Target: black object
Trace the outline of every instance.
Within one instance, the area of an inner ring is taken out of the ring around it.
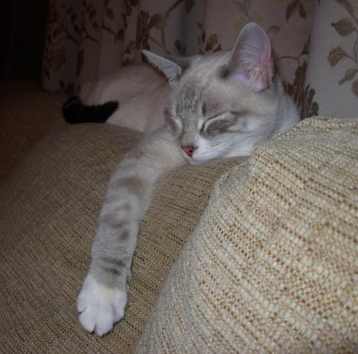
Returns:
[[[63,114],[65,121],[71,124],[91,122],[94,123],[105,123],[110,116],[117,110],[119,106],[118,102],[114,101],[110,101],[103,104],[97,105],[86,105],[82,103],[81,99],[77,96],[71,96],[63,105]]]

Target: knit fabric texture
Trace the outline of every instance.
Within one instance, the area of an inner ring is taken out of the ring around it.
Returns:
[[[303,121],[295,128],[262,147],[251,157],[246,166],[235,166],[219,180],[199,224],[172,268],[138,346],[136,354],[160,353],[201,354],[258,353],[358,353],[358,122],[318,118]]]
[[[102,338],[87,333],[79,324],[76,308],[76,299],[89,265],[91,244],[95,234],[97,218],[110,175],[126,152],[135,145],[140,137],[132,131],[107,125],[85,124],[56,129],[33,149],[0,185],[0,353],[8,354],[35,353],[67,354],[132,353],[169,269],[192,231],[208,201],[209,194],[215,181],[235,163],[226,161],[213,165],[197,167],[185,167],[164,178],[158,186],[151,208],[141,226],[141,232],[133,263],[132,278],[129,284],[129,302],[125,317],[110,334]]]

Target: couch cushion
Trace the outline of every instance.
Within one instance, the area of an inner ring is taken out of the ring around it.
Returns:
[[[308,119],[291,131],[275,138],[273,142],[262,148],[249,160],[248,170],[236,167],[220,179],[199,224],[172,269],[138,347],[137,353],[223,354],[238,353],[357,353],[358,346],[358,122],[344,122],[336,120]]]
[[[38,141],[46,135],[54,125],[60,125],[63,121],[61,108],[64,98],[62,95],[53,95],[40,90],[39,83],[30,81],[0,81],[0,182],[22,158],[31,147]]]
[[[210,189],[217,177],[233,163],[227,162],[218,165],[197,168],[189,167],[173,173],[162,181],[155,196],[155,200],[142,226],[141,236],[133,265],[133,277],[130,284],[128,312],[125,318],[109,336],[98,338],[85,332],[78,323],[75,302],[89,262],[91,242],[95,234],[96,219],[110,174],[125,151],[136,143],[139,136],[133,132],[104,125],[82,125],[65,127],[60,131],[55,132],[35,147],[0,188],[0,353],[77,353],[131,353],[136,340],[141,333],[146,319],[167,271],[193,228],[207,202]]]

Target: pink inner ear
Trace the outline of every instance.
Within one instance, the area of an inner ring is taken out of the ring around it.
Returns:
[[[256,92],[262,91],[270,86],[272,82],[273,76],[273,63],[271,59],[266,61],[262,61],[256,64],[252,63],[247,63],[246,65],[242,65],[233,76],[234,78],[244,82],[252,88]]]
[[[234,48],[231,60],[231,63],[236,66],[236,70],[234,67],[234,77],[246,83],[256,92],[262,91],[263,90],[271,85],[273,77],[273,64],[270,39],[269,38],[262,28],[255,24],[251,23],[251,24],[246,25],[240,33],[238,40]]]
[[[251,68],[249,75],[251,84],[252,84],[254,89],[256,92],[261,91],[267,88],[271,85],[273,76],[273,63],[271,58],[262,58],[260,62],[259,62],[257,66]]]

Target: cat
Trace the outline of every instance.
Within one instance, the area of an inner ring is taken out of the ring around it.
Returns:
[[[103,207],[99,216],[97,232],[92,248],[90,267],[78,297],[77,305],[80,323],[88,331],[101,336],[111,331],[115,323],[123,318],[127,301],[127,284],[140,223],[149,205],[154,186],[159,177],[171,170],[186,164],[200,164],[216,159],[250,155],[256,146],[272,137],[274,133],[283,132],[295,125],[299,118],[295,104],[285,93],[278,75],[274,72],[270,39],[265,31],[255,23],[248,23],[241,31],[231,51],[180,59],[166,58],[145,50],[144,54],[152,65],[163,72],[167,79],[169,90],[167,102],[160,107],[151,109],[163,111],[164,125],[150,134],[146,135],[141,143],[127,154],[110,180]]]

